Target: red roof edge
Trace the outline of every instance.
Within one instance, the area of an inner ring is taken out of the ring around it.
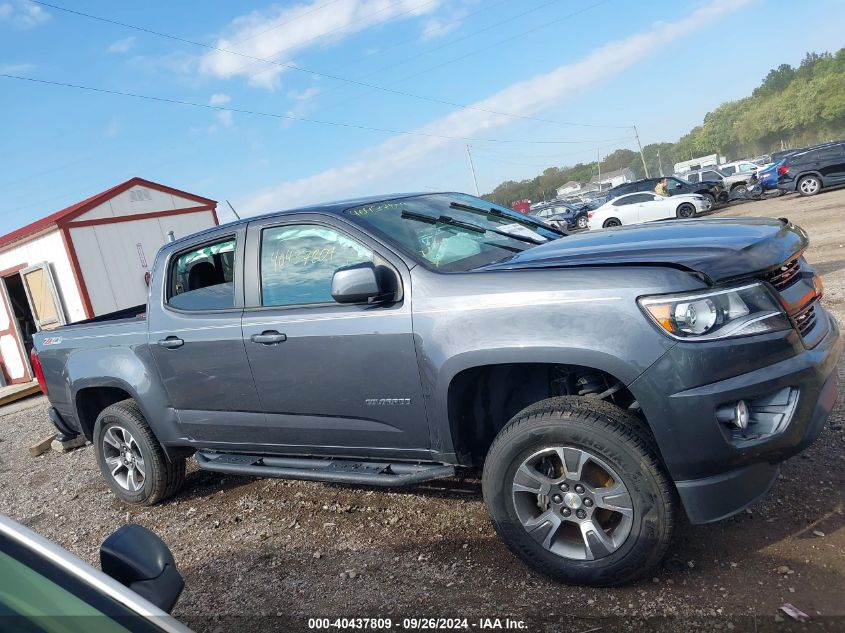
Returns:
[[[4,235],[0,237],[0,248],[21,240],[33,234],[38,233],[54,225],[58,226],[63,225],[84,213],[136,185],[142,185],[146,187],[195,201],[200,205],[212,205],[216,207],[217,201],[151,181],[138,177],[134,177],[126,181],[88,198]]]

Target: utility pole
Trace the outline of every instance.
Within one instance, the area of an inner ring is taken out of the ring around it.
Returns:
[[[469,163],[471,174],[473,181],[476,196],[480,196],[478,185],[470,148],[469,144],[467,144],[466,147]]]
[[[638,146],[642,161],[646,178],[650,178],[649,174],[640,140],[636,126],[634,124],[633,128]]]
[[[602,189],[601,178],[600,154],[600,148],[597,148],[597,156],[598,178],[598,183],[599,191],[600,193]]]
[[[657,155],[659,166],[659,170],[661,177],[664,176],[663,168],[662,165],[662,161],[659,148],[657,150]]]

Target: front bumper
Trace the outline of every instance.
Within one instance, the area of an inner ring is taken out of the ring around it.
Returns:
[[[752,504],[767,491],[777,476],[779,463],[804,449],[818,437],[837,398],[836,365],[844,346],[836,321],[818,305],[817,322],[812,331],[812,348],[794,331],[708,343],[679,343],[630,385],[653,431],[666,466],[675,483],[690,522],[702,523],[725,518]],[[784,410],[785,422],[776,432],[751,441],[736,441],[724,425],[716,419],[716,408],[739,400],[760,401],[784,390],[797,394],[789,408]]]

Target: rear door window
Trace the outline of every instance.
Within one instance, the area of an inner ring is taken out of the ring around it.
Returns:
[[[233,236],[224,240],[193,248],[178,255],[172,261],[168,277],[168,305],[182,310],[199,311],[235,308],[234,287],[235,253],[236,240]]]

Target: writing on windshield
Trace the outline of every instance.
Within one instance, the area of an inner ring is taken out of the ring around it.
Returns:
[[[560,236],[555,230],[534,219],[493,204],[485,200],[461,194],[429,194],[419,196],[390,200],[347,209],[348,216],[379,234],[428,267],[447,272],[455,272],[469,270],[508,258],[521,251]]]

